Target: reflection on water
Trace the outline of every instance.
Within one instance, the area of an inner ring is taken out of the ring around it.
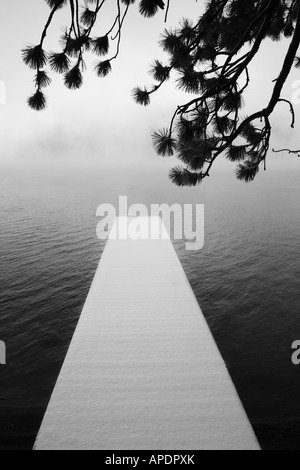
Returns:
[[[178,189],[169,184],[164,173],[147,172],[147,178],[137,172],[117,175],[106,170],[68,170],[54,169],[32,173],[6,169],[0,173],[0,257],[1,261],[0,272],[0,339],[7,343],[8,365],[1,368],[0,411],[0,448],[31,448],[73,333],[104,245],[96,236],[96,208],[103,203],[118,204],[119,195],[127,195],[130,203],[192,203],[205,204],[205,244],[203,250],[196,252],[185,251],[185,241],[174,241],[175,247],[233,378],[246,409],[264,447],[300,448],[300,406],[297,394],[300,387],[300,370],[291,363],[291,345],[300,335],[300,239],[300,198],[298,192],[300,173],[291,173],[285,183],[272,171],[252,185],[235,182],[231,174],[216,176],[199,189]]]

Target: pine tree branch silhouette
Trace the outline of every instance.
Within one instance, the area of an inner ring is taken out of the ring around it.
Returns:
[[[168,57],[167,63],[155,60],[149,72],[155,81],[151,87],[134,87],[133,98],[139,105],[148,106],[153,95],[162,90],[171,77],[175,75],[177,87],[183,92],[196,97],[177,107],[167,128],[157,131],[153,136],[153,144],[157,153],[164,157],[175,155],[182,164],[170,171],[170,179],[179,186],[195,186],[209,176],[217,159],[224,157],[236,164],[236,177],[248,183],[254,180],[262,165],[265,170],[272,132],[271,118],[277,105],[282,102],[288,104],[292,118],[291,127],[295,127],[296,115],[292,102],[282,96],[283,88],[294,66],[300,67],[300,59],[297,55],[300,43],[300,3],[294,0],[260,0],[256,1],[234,0],[209,0],[204,13],[195,21],[185,19],[174,29],[164,29],[160,45]],[[46,108],[47,102],[43,89],[51,84],[51,78],[44,69],[47,64],[52,72],[63,74],[66,88],[79,89],[84,83],[85,53],[90,52],[101,58],[94,70],[99,77],[106,77],[113,69],[112,62],[118,58],[121,51],[122,33],[129,9],[137,3],[141,15],[149,19],[164,9],[166,21],[172,0],[115,0],[118,14],[112,16],[111,27],[100,36],[94,36],[94,27],[101,18],[102,9],[108,0],[87,0],[87,4],[78,0],[46,0],[51,11],[38,45],[30,46],[23,50],[23,59],[28,66],[36,71],[35,80],[36,91],[28,100],[29,107],[39,111]],[[246,117],[242,115],[245,93],[251,85],[250,66],[267,38],[277,41],[284,37],[289,40],[289,47],[277,77],[273,82],[271,96],[265,107]],[[57,11],[68,7],[70,23],[61,39],[62,50],[58,52],[47,52],[44,48],[47,31]]]

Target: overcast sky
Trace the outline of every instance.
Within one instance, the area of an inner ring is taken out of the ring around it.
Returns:
[[[153,97],[151,107],[146,108],[136,105],[131,96],[131,90],[137,85],[146,85],[152,82],[148,74],[149,66],[154,59],[164,57],[157,43],[164,26],[164,12],[151,19],[145,19],[138,14],[136,4],[132,7],[125,25],[120,58],[113,63],[113,73],[104,79],[97,78],[92,70],[97,59],[87,56],[88,70],[85,74],[85,86],[77,91],[70,91],[64,87],[61,75],[52,75],[53,83],[46,91],[48,98],[48,109],[38,113],[27,107],[26,100],[34,91],[32,70],[27,69],[21,58],[21,49],[27,44],[37,44],[50,10],[44,0],[12,0],[1,4],[0,34],[1,38],[1,65],[0,80],[5,82],[7,90],[7,104],[0,106],[0,130],[1,146],[0,161],[28,162],[60,161],[69,160],[84,163],[143,165],[148,163],[159,165],[151,145],[151,133],[157,128],[166,127],[176,105],[184,102],[186,97],[169,84]],[[278,74],[288,44],[284,40],[280,43],[267,43],[251,69],[252,78],[251,89],[247,94],[245,114],[266,105],[271,94],[272,81]],[[300,105],[295,107],[299,114],[298,125],[293,133],[289,128],[290,113],[285,104],[280,106],[273,119],[274,132],[273,141],[275,147],[300,146],[299,128],[300,122]],[[204,1],[188,0],[172,0],[168,26],[175,26],[182,17],[197,18],[203,10]],[[60,35],[60,27],[66,24],[66,11],[60,10],[44,45],[46,50],[59,50],[57,41]],[[285,97],[291,100],[293,81],[298,79],[298,71],[294,71],[286,86]],[[104,32],[101,27],[94,31],[100,34]],[[115,1],[111,0],[109,8],[113,8]]]

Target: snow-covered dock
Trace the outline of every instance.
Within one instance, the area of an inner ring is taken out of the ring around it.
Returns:
[[[74,336],[56,385],[35,444],[36,450],[148,450],[259,449],[259,445],[227,370],[170,240],[163,237],[159,240],[109,240],[104,251]],[[151,219],[151,224],[159,224],[161,219]]]

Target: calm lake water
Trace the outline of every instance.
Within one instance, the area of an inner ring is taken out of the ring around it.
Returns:
[[[104,245],[96,236],[96,208],[103,203],[117,204],[120,195],[127,195],[130,203],[205,203],[205,247],[199,252],[186,252],[183,242],[175,242],[175,247],[202,309],[212,331],[262,446],[266,449],[300,449],[300,367],[293,366],[291,359],[293,341],[300,340],[300,170],[262,174],[255,183],[248,185],[236,181],[231,171],[217,174],[201,187],[194,189],[180,189],[170,185],[165,170],[121,171],[96,168],[90,169],[64,169],[57,166],[38,170],[2,168],[0,174],[0,287],[0,340],[6,341],[8,365],[0,368],[0,449],[31,449],[77,323]]]

